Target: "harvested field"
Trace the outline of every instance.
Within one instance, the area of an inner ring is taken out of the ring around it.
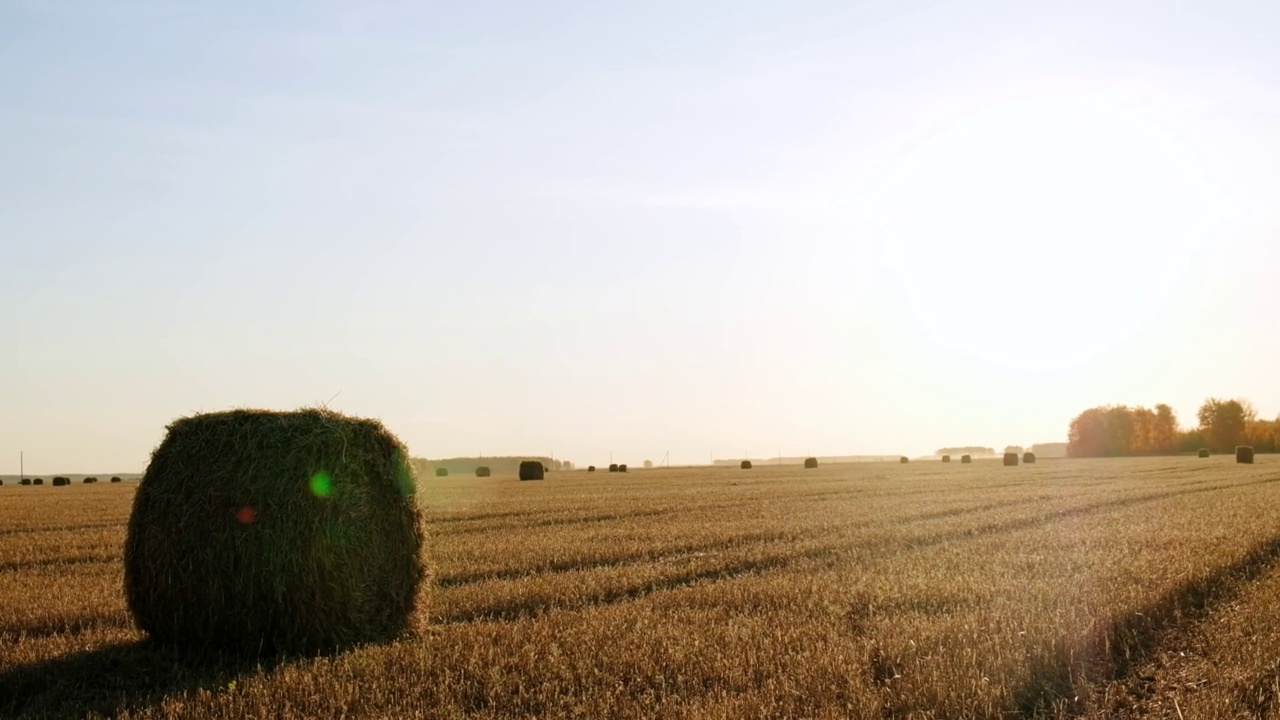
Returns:
[[[82,485],[67,493],[37,493],[7,484],[0,488],[0,717],[78,717],[93,713],[131,718],[316,717],[681,717],[961,717],[1267,717],[1277,712],[1280,631],[1271,620],[1280,592],[1280,457],[1260,454],[1252,466],[1225,455],[1206,459],[1046,460],[1009,474],[997,458],[963,465],[875,463],[775,466],[648,470],[621,482],[585,472],[552,473],[543,483],[513,483],[511,477],[422,477],[418,496],[426,506],[434,584],[421,598],[430,624],[416,638],[322,657],[197,664],[148,645],[132,627],[123,601],[121,554],[134,483]]]

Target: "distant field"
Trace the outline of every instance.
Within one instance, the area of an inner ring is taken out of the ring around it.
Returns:
[[[1280,492],[1280,457],[1259,456],[1256,466],[1236,465],[1230,457],[1052,461],[1007,469],[995,461],[831,464],[809,472],[795,466],[550,474],[546,481],[519,483],[511,476],[423,478],[419,489],[429,517],[434,584],[424,595],[425,626],[417,637],[332,657],[196,666],[140,642],[123,604],[121,552],[134,483],[0,488],[0,717],[101,715],[135,718],[344,717],[734,718],[957,717],[1271,717],[1280,715]]]

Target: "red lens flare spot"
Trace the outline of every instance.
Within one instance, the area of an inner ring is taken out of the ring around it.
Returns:
[[[251,506],[245,506],[238,511],[235,516],[238,522],[242,524],[252,524],[257,518],[257,510]]]

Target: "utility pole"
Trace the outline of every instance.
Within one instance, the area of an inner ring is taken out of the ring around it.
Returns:
[[[25,479],[24,462],[24,452],[20,450],[20,483],[21,485],[21,480]]]

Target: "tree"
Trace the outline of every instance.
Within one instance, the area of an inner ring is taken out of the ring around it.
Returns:
[[[1156,414],[1156,421],[1154,443],[1155,447],[1154,451],[1160,453],[1170,453],[1178,451],[1179,431],[1176,416],[1169,405],[1161,403],[1155,406]]]
[[[1218,452],[1227,452],[1243,441],[1246,429],[1252,414],[1256,418],[1256,411],[1237,400],[1223,400],[1209,397],[1201,407],[1197,414],[1201,430],[1211,448]]]

